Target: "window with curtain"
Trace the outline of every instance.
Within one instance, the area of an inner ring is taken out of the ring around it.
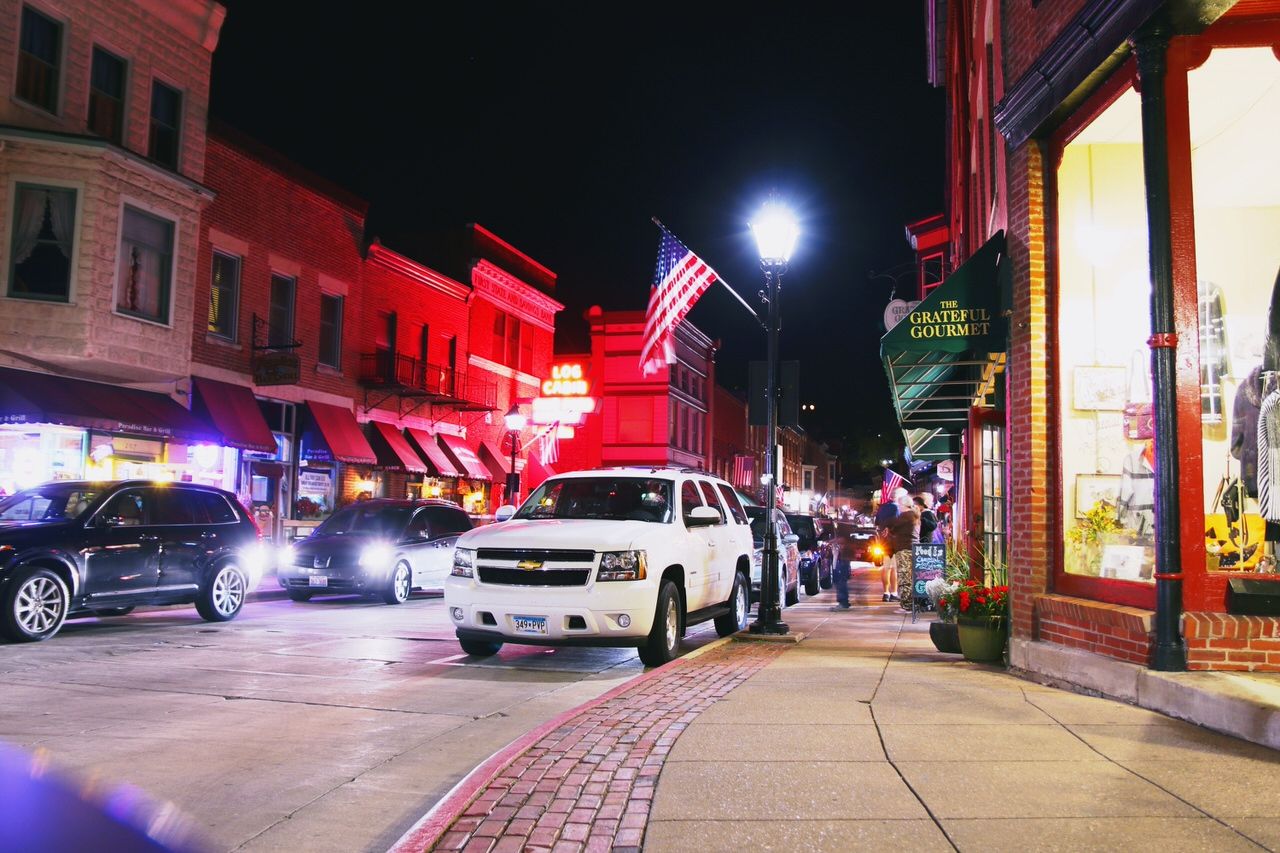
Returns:
[[[119,255],[118,288],[116,303],[117,310],[123,313],[160,323],[169,323],[174,226],[172,222],[126,205],[123,209],[122,235]]]
[[[88,123],[90,131],[117,144],[122,140],[123,128],[126,68],[124,60],[95,45],[92,52],[89,99]]]
[[[16,185],[7,295],[11,297],[66,302],[70,296],[70,279],[76,197],[75,190],[20,183]]]
[[[62,24],[25,5],[22,9],[15,94],[18,98],[52,113],[57,113],[61,57]]]
[[[294,343],[294,324],[295,280],[291,277],[273,273],[270,283],[270,294],[268,324],[268,346],[284,347]]]
[[[337,369],[341,369],[341,345],[343,310],[343,297],[329,294],[321,294],[319,363]]]
[[[237,334],[238,302],[240,279],[240,258],[214,251],[213,255],[211,281],[211,289],[207,331],[211,334],[225,339],[235,341]]]
[[[157,162],[172,169],[176,169],[178,165],[180,126],[182,107],[182,95],[178,90],[157,80],[153,80],[151,106],[148,156]]]

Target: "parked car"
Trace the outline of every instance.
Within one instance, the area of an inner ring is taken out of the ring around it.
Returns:
[[[363,594],[379,597],[388,604],[404,603],[412,589],[441,588],[452,567],[454,547],[459,536],[473,527],[471,519],[459,506],[445,501],[371,499],[337,510],[306,538],[295,543],[286,552],[278,568],[278,581],[293,601],[305,602],[317,594]]]
[[[797,604],[799,600],[799,571],[800,553],[798,547],[798,537],[792,530],[784,513],[775,507],[774,512],[780,555],[780,577],[779,586],[784,592],[781,607]],[[761,583],[766,511],[764,507],[757,506],[745,508],[751,520],[753,543],[751,602],[759,601]]]
[[[866,517],[866,523],[854,525],[849,533],[850,542],[853,548],[853,560],[858,561],[877,563],[883,555],[882,545],[880,554],[872,553],[879,544],[874,523]]]
[[[125,616],[138,605],[194,604],[204,620],[219,622],[235,618],[263,567],[266,552],[254,523],[232,494],[209,486],[132,480],[110,482],[56,481],[0,498],[0,633],[12,641],[46,640],[58,632],[66,618],[84,615]]]
[[[799,551],[798,564],[798,578],[807,595],[816,596],[820,589],[829,589],[832,584],[832,572],[835,556],[832,549],[835,533],[833,522],[828,518],[800,513],[787,513],[786,518],[793,533],[798,537],[797,546]]]
[[[747,514],[729,483],[713,476],[678,468],[624,468],[571,472],[549,478],[529,496],[519,510],[503,506],[496,515],[502,521],[467,532],[458,540],[452,573],[445,586],[445,603],[463,651],[476,656],[494,655],[505,642],[540,645],[637,646],[642,662],[653,667],[674,659],[687,626],[712,619],[721,637],[740,631],[747,623],[751,538]]]

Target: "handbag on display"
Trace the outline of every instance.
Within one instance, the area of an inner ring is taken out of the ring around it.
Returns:
[[[1134,351],[1129,371],[1128,398],[1123,410],[1123,428],[1126,439],[1135,441],[1152,439],[1155,433],[1154,426],[1154,408],[1149,370],[1142,357],[1141,351]]]

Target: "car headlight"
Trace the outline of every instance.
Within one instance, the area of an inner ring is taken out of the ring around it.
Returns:
[[[389,567],[395,557],[395,551],[391,546],[385,543],[373,543],[365,547],[361,552],[359,558],[359,565],[366,568],[372,568]]]
[[[474,549],[462,548],[456,548],[454,552],[453,563],[451,575],[461,577],[470,578],[474,576],[474,557],[475,553]]]
[[[642,551],[623,551],[619,552],[606,552],[602,554],[597,580],[602,581],[625,581],[644,580],[647,575],[646,553]]]

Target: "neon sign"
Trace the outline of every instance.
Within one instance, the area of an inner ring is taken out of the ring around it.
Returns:
[[[532,399],[532,423],[542,425],[558,423],[563,426],[580,425],[585,415],[594,412],[597,402],[590,394],[591,387],[583,364],[571,362],[553,365],[550,378],[543,381],[540,389],[542,396]]]
[[[586,397],[589,393],[589,383],[584,377],[584,371],[582,365],[577,363],[566,363],[552,366],[552,378],[543,381],[541,387],[543,397]]]

